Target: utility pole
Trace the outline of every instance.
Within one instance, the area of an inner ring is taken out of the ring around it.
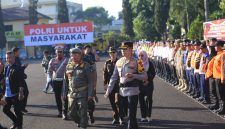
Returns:
[[[205,12],[205,21],[208,21],[208,11],[209,9],[208,4],[208,0],[204,0],[204,4]]]
[[[189,25],[189,20],[188,7],[187,8],[188,4],[187,6],[187,0],[185,0],[185,9],[186,17],[187,27],[187,31],[189,31],[190,23]],[[186,33],[187,33],[187,32],[186,31]]]
[[[0,1],[0,38],[1,36],[0,41],[0,52],[1,56],[0,54],[1,57],[0,58],[4,57],[3,56],[3,49],[6,48],[6,41],[7,43],[5,35],[4,22],[2,11],[1,4],[1,0]]]
[[[37,6],[38,0],[29,0],[29,23],[30,25],[34,25],[38,23],[38,17],[37,14],[38,16],[37,10]],[[37,56],[36,50],[37,52],[36,48],[37,49],[35,45],[34,48],[34,56],[37,57]]]

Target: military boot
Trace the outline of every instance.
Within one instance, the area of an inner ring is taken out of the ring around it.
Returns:
[[[177,89],[182,85],[181,80],[180,78],[178,81],[178,85],[176,87]]]
[[[189,89],[188,85],[184,82],[184,86],[185,84],[184,88],[181,89],[182,92],[184,92],[188,90]]]

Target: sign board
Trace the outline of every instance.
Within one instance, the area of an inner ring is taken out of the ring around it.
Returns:
[[[221,20],[217,20],[206,22],[203,23],[204,35],[204,40],[207,40],[213,37],[217,38],[218,39],[225,40],[225,19],[219,19]]]
[[[46,45],[63,44],[67,44],[86,43],[91,43],[94,41],[93,38],[93,23],[91,22],[82,22],[80,23],[70,23],[56,24],[52,24],[32,25],[26,25],[24,28],[24,34],[25,32],[24,40],[25,46],[35,46]]]
[[[7,41],[23,41],[24,36],[24,32],[22,31],[9,31],[5,32],[5,34]]]

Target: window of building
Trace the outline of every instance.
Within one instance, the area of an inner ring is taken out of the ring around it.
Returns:
[[[5,31],[13,31],[13,25],[5,25],[4,28],[5,26]]]

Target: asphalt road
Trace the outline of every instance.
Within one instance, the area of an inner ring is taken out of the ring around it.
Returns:
[[[164,82],[160,79],[156,77],[154,81],[155,83],[153,110],[152,118],[153,120],[151,124],[139,123],[141,129],[202,129],[225,129],[225,120],[213,113],[206,109],[206,108],[187,96],[182,93],[178,91],[173,87]],[[24,129],[77,129],[76,124],[72,121],[65,121],[61,119],[56,117],[57,111],[53,94],[46,94],[42,92],[46,79],[43,70],[40,65],[40,61],[32,61],[28,67],[26,71],[28,77],[27,81],[30,92],[27,109],[29,110],[29,113],[24,116]],[[90,125],[89,129],[108,129],[121,128],[111,125],[112,117],[112,111],[108,100],[103,97],[104,94],[102,76],[102,70],[105,59],[101,61],[97,63],[98,75],[98,83],[97,94],[99,98],[99,103],[96,104],[96,110],[94,114],[96,119],[95,123]],[[11,122],[0,110],[0,123],[7,127],[10,127]],[[140,119],[140,110],[138,110],[137,118]]]

